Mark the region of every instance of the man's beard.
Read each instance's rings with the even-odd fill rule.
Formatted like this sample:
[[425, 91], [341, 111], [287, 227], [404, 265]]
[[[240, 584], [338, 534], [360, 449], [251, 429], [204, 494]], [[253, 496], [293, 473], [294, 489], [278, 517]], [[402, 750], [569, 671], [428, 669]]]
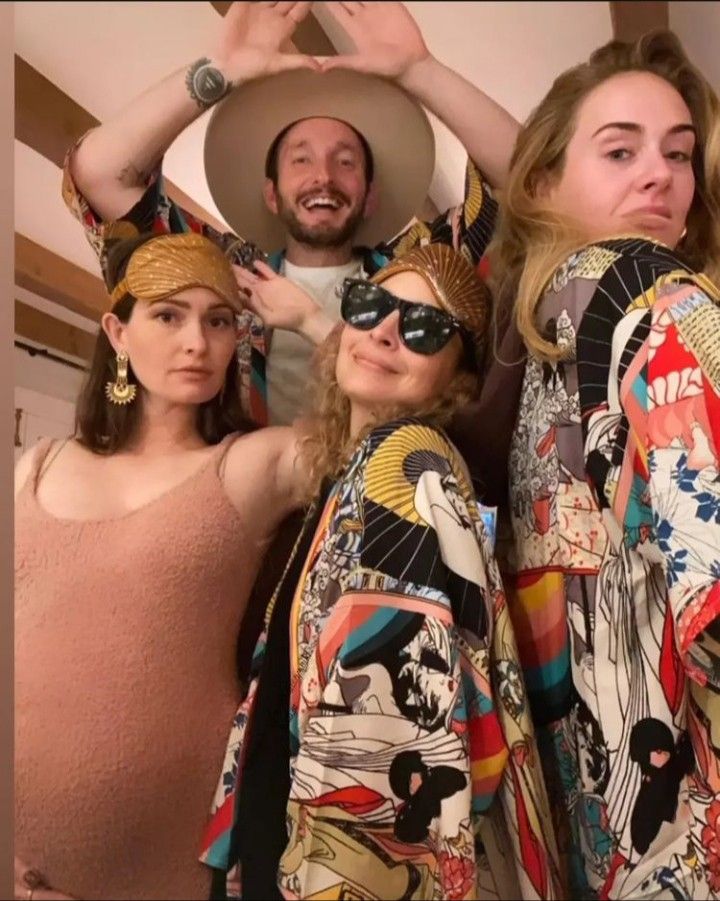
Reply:
[[352, 240], [362, 223], [364, 202], [358, 206], [341, 226], [335, 226], [328, 224], [321, 224], [314, 226], [308, 226], [300, 221], [293, 210], [285, 204], [279, 195], [277, 199], [278, 211], [278, 216], [292, 238], [297, 242], [313, 248], [333, 248], [340, 247]]

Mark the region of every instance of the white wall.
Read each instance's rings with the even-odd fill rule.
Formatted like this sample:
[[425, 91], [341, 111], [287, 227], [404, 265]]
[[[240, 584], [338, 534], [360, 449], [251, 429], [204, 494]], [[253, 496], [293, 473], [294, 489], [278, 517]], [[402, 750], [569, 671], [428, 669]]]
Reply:
[[[15, 459], [40, 437], [62, 437], [72, 432], [74, 425], [74, 414], [75, 402], [85, 376], [84, 372], [45, 357], [40, 353], [32, 355], [26, 350], [13, 346], [15, 400], [15, 409], [22, 411], [19, 426], [20, 447], [15, 446]], [[15, 286], [16, 299], [94, 336], [98, 328], [96, 323], [20, 287]], [[69, 360], [81, 366], [87, 366], [87, 360], [68, 356]], [[36, 347], [37, 343], [15, 334], [14, 339]], [[13, 420], [13, 435], [17, 430]]]
[[[73, 404], [77, 397], [83, 378], [84, 373], [38, 355], [32, 356], [27, 352], [14, 346], [13, 350], [15, 379], [15, 386], [28, 389], [47, 396]], [[24, 340], [20, 336], [18, 340]]]
[[[406, 0], [406, 5], [416, 20], [430, 49], [443, 62], [449, 65], [523, 121], [546, 93], [555, 77], [569, 67], [586, 59], [592, 51], [612, 38], [609, 4], [603, 0], [560, 2], [541, 0], [477, 2]], [[440, 209], [459, 202], [462, 196], [466, 156], [459, 142], [433, 117], [432, 122], [436, 140], [436, 170], [429, 193]], [[326, 3], [314, 6], [315, 14], [341, 53], [352, 49], [352, 43], [325, 10]]]
[[14, 452], [15, 462], [27, 450], [44, 438], [53, 438], [62, 439], [72, 434], [74, 429], [75, 406], [71, 403], [61, 400], [21, 387], [15, 387], [15, 412], [16, 410]]
[[14, 437], [14, 454], [16, 462], [22, 453], [43, 437], [62, 438], [72, 434], [74, 427], [75, 402], [84, 374], [64, 365], [37, 355], [32, 357], [24, 350], [13, 347], [15, 375], [14, 400], [15, 412], [20, 411], [19, 420], [13, 418], [12, 433]]
[[699, 68], [712, 84], [716, 92], [720, 93], [720, 0], [698, 2], [694, 0], [672, 0], [669, 4], [669, 23], [672, 30], [677, 34], [695, 65]]

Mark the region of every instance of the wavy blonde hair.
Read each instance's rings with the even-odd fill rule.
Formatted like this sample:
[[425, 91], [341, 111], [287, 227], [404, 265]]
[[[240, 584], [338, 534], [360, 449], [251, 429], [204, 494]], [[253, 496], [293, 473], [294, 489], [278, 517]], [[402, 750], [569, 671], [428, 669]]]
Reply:
[[682, 253], [694, 268], [707, 274], [716, 283], [720, 275], [720, 103], [708, 81], [691, 63], [673, 32], [661, 31], [648, 34], [632, 44], [613, 41], [595, 51], [588, 61], [562, 73], [520, 131], [512, 158], [508, 181], [500, 201], [501, 211], [499, 228], [489, 250], [492, 281], [497, 297], [507, 300], [515, 296], [515, 321], [529, 351], [542, 359], [558, 360], [564, 353], [540, 334], [535, 317], [536, 308], [554, 272], [571, 253], [589, 242], [577, 225], [544, 206], [537, 190], [542, 180], [560, 178], [568, 144], [574, 132], [578, 109], [588, 93], [612, 76], [624, 72], [648, 72], [663, 78], [679, 92], [689, 109], [698, 136], [692, 162], [696, 183], [695, 195], [686, 221], [687, 233], [682, 243]]
[[447, 424], [457, 410], [476, 396], [479, 385], [479, 374], [460, 368], [442, 394], [429, 399], [426, 405], [410, 409], [399, 405], [377, 409], [373, 420], [367, 424], [359, 435], [351, 436], [350, 429], [351, 403], [338, 384], [336, 373], [336, 366], [343, 326], [338, 326], [321, 346], [315, 359], [312, 412], [303, 423], [303, 436], [300, 442], [300, 458], [306, 473], [305, 496], [308, 502], [317, 495], [325, 478], [337, 479], [342, 473], [361, 441], [376, 426], [403, 416], [420, 417], [431, 424], [441, 427]]

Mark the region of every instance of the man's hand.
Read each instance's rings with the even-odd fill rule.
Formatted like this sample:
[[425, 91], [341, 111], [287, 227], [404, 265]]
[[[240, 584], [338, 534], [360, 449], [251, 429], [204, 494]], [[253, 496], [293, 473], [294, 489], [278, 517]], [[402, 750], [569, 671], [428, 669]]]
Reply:
[[332, 329], [334, 324], [313, 299], [303, 290], [286, 278], [275, 273], [273, 269], [258, 259], [253, 265], [258, 275], [238, 266], [233, 266], [236, 279], [247, 306], [262, 319], [266, 327], [273, 329], [282, 329], [291, 331], [301, 335], [313, 344], [320, 344]]
[[311, 2], [234, 2], [225, 15], [220, 27], [220, 36], [212, 57], [228, 79], [234, 82], [240, 82], [290, 69], [306, 67], [319, 69], [319, 64], [313, 57], [295, 53], [282, 52], [298, 23], [304, 19], [311, 7]]
[[411, 15], [402, 2], [335, 2], [326, 4], [326, 9], [344, 29], [355, 44], [356, 53], [331, 57], [322, 62], [323, 71], [335, 68], [346, 68], [396, 79], [401, 84], [414, 65], [427, 59], [430, 54], [421, 32]]
[[511, 156], [520, 126], [511, 115], [472, 83], [431, 54], [414, 19], [401, 2], [332, 2], [325, 5], [326, 10], [346, 32], [356, 46], [356, 53], [331, 57], [322, 62], [322, 69], [344, 68], [391, 78], [441, 120], [460, 141], [469, 155], [492, 186], [500, 188], [506, 183]]

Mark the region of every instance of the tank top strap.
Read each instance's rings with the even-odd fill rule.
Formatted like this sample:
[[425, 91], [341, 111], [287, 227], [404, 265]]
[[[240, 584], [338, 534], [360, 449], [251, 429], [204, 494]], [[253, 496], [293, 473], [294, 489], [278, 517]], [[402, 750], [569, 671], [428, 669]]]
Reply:
[[33, 494], [36, 493], [39, 480], [53, 460], [60, 452], [70, 438], [61, 439], [49, 438], [45, 438], [40, 440], [36, 446], [35, 452], [33, 456], [31, 468], [27, 484]]
[[213, 456], [212, 461], [213, 467], [221, 482], [224, 480], [224, 470], [228, 452], [237, 440], [243, 437], [246, 433], [238, 432], [233, 432], [224, 437], [216, 447], [216, 452]]

